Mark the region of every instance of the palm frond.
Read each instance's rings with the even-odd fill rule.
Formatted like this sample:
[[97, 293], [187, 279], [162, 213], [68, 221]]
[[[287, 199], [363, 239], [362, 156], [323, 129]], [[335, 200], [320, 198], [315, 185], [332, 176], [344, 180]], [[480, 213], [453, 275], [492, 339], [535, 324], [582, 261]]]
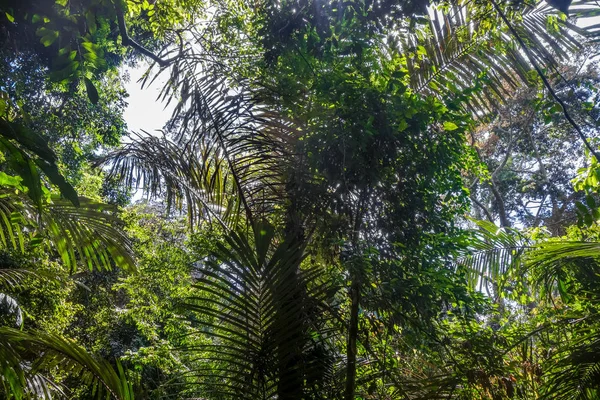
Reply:
[[546, 268], [553, 264], [563, 261], [575, 261], [583, 259], [592, 259], [596, 260], [600, 259], [600, 243], [596, 242], [572, 241], [550, 241], [539, 244], [531, 253], [528, 258], [531, 265]]
[[12, 288], [19, 287], [22, 281], [28, 277], [37, 277], [38, 273], [34, 271], [26, 269], [20, 268], [0, 268], [0, 285], [6, 286]]
[[[111, 269], [113, 264], [127, 270], [135, 270], [135, 263], [130, 240], [119, 227], [122, 223], [116, 213], [116, 207], [93, 201], [82, 197], [78, 198], [79, 206], [73, 205], [71, 201], [63, 199], [59, 196], [51, 196], [50, 202], [44, 204], [41, 210], [37, 209], [28, 198], [12, 191], [0, 191], [0, 248], [9, 248], [24, 253], [26, 245], [37, 246], [46, 238], [49, 246], [57, 251], [64, 264], [73, 271], [81, 264], [91, 269]], [[18, 279], [24, 272], [0, 270], [0, 279]]]
[[573, 342], [568, 344], [564, 350], [557, 353], [547, 364], [547, 369], [546, 373], [547, 379], [542, 389], [543, 399], [563, 399], [592, 400], [597, 399], [600, 394], [600, 340], [596, 331], [586, 334], [582, 332]]
[[570, 283], [574, 283], [578, 286], [582, 284], [588, 287], [598, 281], [596, 270], [600, 256], [600, 244], [595, 242], [569, 241], [548, 241], [539, 244], [528, 253], [526, 259], [526, 265], [540, 291], [551, 297], [557, 291], [566, 302], [574, 294]]
[[[532, 66], [524, 56], [514, 37], [505, 32], [498, 34], [496, 30], [488, 28], [492, 21], [480, 15], [483, 11], [466, 6], [453, 5], [447, 12], [433, 11], [427, 21], [427, 25], [417, 33], [408, 32], [402, 36], [400, 48], [407, 52], [407, 68], [410, 75], [410, 85], [415, 91], [443, 97], [456, 92], [468, 93], [466, 106], [477, 115], [488, 113], [520, 87], [531, 86], [536, 81], [531, 79]], [[557, 12], [544, 1], [539, 1], [535, 7], [526, 6], [523, 10], [514, 11], [512, 22], [519, 35], [527, 45], [536, 62], [551, 71], [561, 62], [568, 61], [583, 47], [598, 37], [600, 33], [595, 26], [580, 28], [571, 22], [560, 19]], [[593, 18], [597, 13], [597, 5], [591, 1], [581, 1], [573, 4], [575, 8], [572, 14], [581, 19]], [[470, 91], [477, 82], [484, 84], [482, 91]]]
[[172, 204], [179, 208], [186, 206], [191, 224], [201, 217], [216, 216], [225, 220], [238, 213], [240, 204], [236, 194], [236, 188], [223, 159], [219, 153], [210, 154], [208, 148], [201, 143], [197, 144], [194, 149], [185, 148], [164, 137], [160, 138], [149, 136], [139, 138], [109, 155], [112, 169], [111, 174], [122, 179], [122, 183], [128, 187], [142, 188], [151, 197], [165, 197], [170, 208]]
[[128, 381], [126, 372], [118, 362], [116, 370], [107, 361], [93, 356], [74, 342], [67, 339], [41, 332], [26, 332], [10, 328], [0, 328], [0, 381], [6, 392], [18, 399], [27, 398], [37, 398], [50, 399], [59, 387], [43, 376], [43, 372], [52, 370], [55, 366], [60, 366], [63, 371], [68, 371], [72, 375], [78, 377], [81, 382], [92, 387], [95, 398], [111, 398], [117, 400], [133, 400], [133, 385]]
[[24, 252], [25, 248], [24, 232], [31, 231], [36, 221], [35, 215], [36, 211], [23, 196], [19, 196], [12, 190], [2, 190], [0, 193], [0, 246], [3, 248], [11, 248], [17, 251]]
[[465, 271], [469, 286], [473, 289], [477, 288], [481, 289], [488, 283], [498, 283], [500, 278], [508, 269], [517, 267], [521, 263], [527, 243], [517, 230], [506, 228], [500, 228], [488, 221], [472, 220], [479, 228], [473, 231], [473, 238], [469, 243], [468, 253], [457, 260], [457, 266]]
[[122, 149], [109, 154], [100, 163], [109, 166], [109, 175], [116, 177], [129, 187], [141, 187], [152, 197], [166, 196], [168, 203], [187, 207], [192, 223], [199, 209], [220, 218], [229, 226], [236, 226], [226, 220], [242, 208], [248, 220], [264, 216], [285, 198], [284, 183], [285, 170], [280, 161], [292, 152], [293, 145], [300, 136], [300, 132], [291, 121], [262, 106], [245, 85], [227, 79], [220, 64], [213, 62], [204, 53], [200, 39], [191, 46], [200, 50], [188, 49], [171, 69], [168, 81], [159, 98], [169, 104], [175, 97], [179, 99], [167, 128], [168, 138], [138, 137]]
[[50, 242], [58, 251], [65, 265], [75, 271], [78, 261], [90, 269], [111, 270], [113, 264], [120, 268], [131, 271], [135, 270], [135, 263], [131, 241], [119, 226], [123, 225], [117, 214], [117, 207], [101, 203], [83, 197], [79, 197], [80, 207], [75, 207], [70, 202], [55, 196], [42, 215], [42, 228], [47, 235]]
[[[218, 248], [198, 272], [199, 278], [196, 283], [197, 296], [189, 299], [185, 307], [204, 316], [202, 322], [203, 332], [214, 338], [212, 344], [197, 346], [193, 350], [199, 354], [199, 359], [210, 360], [216, 367], [208, 371], [202, 371], [204, 390], [230, 399], [271, 399], [302, 392], [306, 381], [318, 382], [314, 367], [323, 367], [322, 363], [310, 362], [310, 348], [314, 348], [311, 338], [319, 333], [318, 323], [308, 320], [307, 308], [314, 307], [327, 296], [328, 285], [309, 285], [319, 275], [310, 269], [299, 269], [304, 256], [304, 248], [301, 243], [277, 242], [272, 229], [267, 224], [254, 227], [254, 235], [250, 237], [242, 232], [231, 232], [218, 244]], [[199, 374], [194, 369], [191, 374]]]

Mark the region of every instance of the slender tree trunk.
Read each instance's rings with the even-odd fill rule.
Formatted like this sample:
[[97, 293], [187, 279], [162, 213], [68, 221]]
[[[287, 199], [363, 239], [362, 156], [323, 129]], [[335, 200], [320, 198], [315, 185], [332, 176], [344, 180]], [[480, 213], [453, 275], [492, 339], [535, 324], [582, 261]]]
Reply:
[[352, 259], [349, 270], [351, 282], [350, 291], [351, 308], [350, 309], [350, 319], [348, 328], [347, 351], [347, 359], [346, 382], [344, 400], [354, 400], [355, 396], [357, 361], [357, 348], [358, 334], [359, 312], [362, 284], [364, 276], [363, 255], [360, 244], [360, 231], [363, 221], [365, 203], [370, 195], [370, 188], [361, 193], [360, 199], [355, 213], [355, 217], [353, 225], [352, 244], [353, 257], [359, 257], [359, 263]]
[[284, 289], [280, 288], [276, 293], [277, 301], [277, 324], [279, 328], [276, 334], [278, 369], [278, 377], [277, 398], [283, 400], [301, 400], [304, 393], [302, 359], [302, 351], [305, 339], [304, 330], [304, 322], [302, 314], [302, 306], [305, 300], [303, 289], [297, 275], [297, 266], [293, 266], [286, 273], [284, 279]]
[[492, 177], [490, 184], [491, 190], [496, 200], [498, 208], [498, 214], [500, 219], [500, 223], [502, 227], [510, 227], [511, 225], [510, 220], [509, 220], [506, 212], [504, 200], [503, 200], [502, 196], [498, 190], [494, 181]]
[[[277, 345], [278, 381], [277, 394], [279, 400], [301, 400], [304, 394], [303, 361], [303, 350], [306, 339], [305, 330], [306, 319], [303, 313], [303, 307], [306, 302], [306, 292], [303, 283], [299, 277], [299, 261], [286, 265], [277, 266], [281, 268], [286, 268], [275, 292], [277, 312], [277, 325], [279, 329], [276, 333], [275, 341]], [[288, 251], [296, 251], [297, 246], [301, 246], [305, 239], [304, 231], [298, 213], [296, 201], [292, 198], [292, 203], [287, 212], [287, 219], [285, 229], [285, 240], [288, 244]]]
[[346, 377], [345, 400], [354, 400], [355, 396], [356, 376], [357, 350], [358, 322], [361, 288], [360, 279], [355, 274], [353, 278], [350, 290], [351, 305], [350, 316], [347, 345], [347, 366]]

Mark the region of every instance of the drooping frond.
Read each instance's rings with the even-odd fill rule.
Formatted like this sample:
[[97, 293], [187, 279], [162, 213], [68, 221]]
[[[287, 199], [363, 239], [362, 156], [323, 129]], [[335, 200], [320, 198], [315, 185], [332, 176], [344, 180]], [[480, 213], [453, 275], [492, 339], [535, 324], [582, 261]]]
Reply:
[[[600, 395], [600, 337], [598, 333], [598, 320], [600, 316], [597, 307], [600, 298], [598, 290], [598, 267], [600, 259], [600, 245], [596, 242], [548, 240], [537, 245], [527, 254], [525, 261], [527, 272], [532, 278], [539, 291], [552, 299], [554, 305], [558, 293], [566, 305], [565, 321], [569, 328], [564, 334], [564, 341], [549, 350], [551, 355], [543, 366], [545, 379], [541, 389], [542, 399], [569, 399], [588, 400], [597, 399]], [[587, 304], [579, 310], [578, 304]], [[574, 312], [569, 310], [574, 303]]]
[[131, 242], [121, 228], [122, 224], [118, 216], [116, 207], [81, 197], [79, 198], [80, 206], [76, 207], [69, 202], [55, 196], [43, 214], [41, 227], [48, 236], [50, 242], [58, 251], [64, 263], [74, 271], [78, 262], [91, 269], [108, 270], [112, 269], [113, 263], [116, 267], [131, 271], [135, 270], [135, 263]]
[[113, 368], [111, 364], [105, 360], [95, 357], [71, 340], [41, 332], [26, 332], [10, 328], [0, 328], [0, 387], [17, 399], [50, 399], [60, 387], [44, 377], [43, 372], [51, 370], [59, 365], [63, 370], [78, 378], [83, 383], [93, 387], [94, 398], [108, 398], [116, 400], [133, 400], [133, 387], [121, 365], [117, 361], [117, 369]]
[[563, 261], [575, 261], [583, 259], [600, 259], [600, 243], [596, 242], [570, 241], [551, 241], [547, 242], [543, 242], [534, 249], [529, 256], [529, 263], [534, 266], [544, 268], [548, 268], [553, 264]]
[[327, 349], [319, 338], [321, 333], [315, 317], [309, 310], [317, 307], [327, 293], [330, 284], [313, 285], [318, 275], [318, 268], [299, 269], [304, 254], [303, 246], [299, 243], [277, 242], [271, 228], [266, 225], [255, 226], [253, 238], [241, 232], [228, 234], [215, 252], [196, 273], [199, 277], [196, 284], [197, 295], [188, 301], [187, 308], [204, 316], [200, 328], [213, 339], [211, 344], [197, 346], [191, 349], [202, 360], [211, 361], [204, 371], [189, 371], [195, 375], [201, 372], [203, 390], [224, 399], [260, 399], [293, 398], [303, 391], [306, 385], [323, 385], [318, 379], [326, 369]]
[[469, 243], [468, 253], [457, 260], [457, 265], [465, 270], [469, 286], [474, 289], [478, 287], [480, 291], [486, 283], [490, 282], [497, 283], [499, 277], [509, 269], [518, 266], [520, 262], [525, 249], [526, 243], [519, 233], [515, 230], [504, 228], [500, 228], [488, 221], [473, 220], [479, 228], [473, 231], [473, 238]]
[[547, 364], [546, 374], [548, 378], [543, 387], [543, 399], [551, 399], [596, 400], [600, 395], [600, 341], [597, 330], [593, 329], [586, 333], [581, 331], [563, 351], [557, 353]]
[[[113, 265], [128, 270], [136, 269], [130, 240], [120, 228], [122, 224], [116, 213], [116, 207], [90, 200], [82, 197], [78, 198], [79, 207], [58, 196], [53, 196], [39, 211], [27, 197], [16, 193], [12, 190], [5, 190], [0, 193], [0, 248], [7, 248], [25, 252], [25, 245], [36, 246], [42, 244], [46, 238], [48, 246], [57, 251], [65, 265], [73, 271], [80, 265], [93, 269], [111, 269]], [[18, 279], [24, 272], [0, 270], [0, 279], [13, 280]]]
[[31, 230], [33, 224], [35, 220], [35, 211], [30, 208], [26, 199], [22, 196], [16, 195], [14, 190], [0, 190], [0, 246], [3, 248], [11, 248], [21, 252], [25, 251], [24, 231]]
[[34, 277], [38, 276], [37, 272], [30, 270], [26, 269], [0, 268], [0, 286], [18, 287], [25, 278], [30, 277]]
[[193, 222], [199, 209], [218, 217], [231, 227], [229, 216], [239, 214], [237, 210], [242, 209], [249, 220], [263, 216], [284, 200], [284, 170], [281, 161], [293, 151], [293, 144], [300, 135], [299, 130], [288, 120], [261, 106], [247, 87], [226, 78], [221, 66], [203, 53], [202, 45], [199, 40], [190, 46], [197, 50], [188, 49], [170, 69], [170, 76], [159, 98], [167, 103], [178, 99], [164, 138], [145, 136], [136, 138], [129, 144], [103, 158], [102, 163], [109, 166], [109, 174], [118, 178], [126, 185], [139, 187], [152, 197], [164, 195], [169, 203], [187, 207]]
[[183, 147], [164, 137], [145, 136], [110, 154], [110, 159], [113, 164], [111, 173], [122, 178], [124, 186], [142, 189], [152, 197], [165, 197], [169, 206], [173, 203], [178, 207], [187, 206], [189, 221], [193, 223], [204, 214], [208, 217], [216, 216], [225, 220], [238, 214], [240, 206], [235, 184], [220, 154], [210, 154], [208, 149], [200, 143], [193, 149]]
[[[454, 5], [444, 12], [436, 10], [431, 13], [425, 26], [413, 33], [400, 34], [400, 47], [408, 53], [406, 58], [411, 87], [418, 92], [445, 97], [457, 91], [466, 91], [468, 99], [466, 106], [477, 115], [491, 111], [521, 87], [531, 85], [535, 82], [532, 65], [513, 36], [508, 31], [499, 31], [491, 27], [495, 20], [486, 17], [487, 9], [480, 10], [475, 7]], [[580, 28], [570, 21], [563, 21], [545, 1], [539, 1], [535, 7], [521, 5], [522, 9], [513, 10], [511, 19], [513, 26], [527, 46], [536, 63], [546, 69], [547, 74], [556, 75], [558, 64], [574, 57], [583, 46], [597, 38], [600, 33], [595, 26]], [[573, 4], [576, 8], [572, 14], [580, 19], [593, 18], [597, 13], [597, 5], [590, 1], [580, 1]], [[481, 91], [470, 91], [477, 84], [483, 87]]]
[[597, 275], [596, 268], [600, 259], [600, 244], [595, 242], [569, 241], [547, 241], [536, 246], [527, 256], [527, 266], [541, 292], [551, 297], [557, 291], [564, 300], [568, 300], [572, 294], [570, 289], [571, 281], [581, 281], [586, 285], [590, 285], [597, 281]]

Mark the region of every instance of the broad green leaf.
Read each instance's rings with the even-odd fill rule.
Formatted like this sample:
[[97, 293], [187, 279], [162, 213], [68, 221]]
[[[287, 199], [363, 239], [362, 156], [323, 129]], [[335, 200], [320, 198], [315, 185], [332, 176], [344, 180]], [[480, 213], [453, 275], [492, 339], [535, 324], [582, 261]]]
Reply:
[[43, 160], [37, 159], [36, 163], [52, 183], [58, 187], [62, 195], [67, 199], [74, 205], [78, 207], [80, 204], [78, 196], [75, 190], [66, 180], [60, 173], [56, 164], [51, 164]]
[[37, 36], [40, 37], [40, 43], [42, 43], [45, 47], [49, 47], [50, 46], [58, 39], [59, 33], [60, 32], [44, 27], [40, 27], [36, 32]]
[[16, 176], [7, 175], [6, 173], [2, 172], [0, 172], [0, 186], [9, 186], [19, 188], [21, 188], [21, 183], [22, 179], [20, 177]]
[[41, 210], [42, 204], [42, 193], [40, 176], [35, 164], [22, 150], [15, 146], [12, 142], [1, 136], [0, 137], [0, 147], [6, 153], [9, 164], [22, 179], [23, 184], [28, 190], [28, 196], [32, 199], [38, 210]]
[[587, 196], [586, 194], [586, 202], [587, 206], [591, 209], [595, 209], [596, 207], [596, 202], [593, 196], [588, 194]]
[[95, 105], [96, 104], [97, 104], [99, 99], [99, 95], [97, 90], [92, 81], [86, 77], [85, 76], [84, 80], [88, 97], [91, 103]]
[[458, 129], [458, 125], [457, 125], [454, 123], [449, 121], [445, 121], [447, 122], [444, 122], [443, 127], [445, 131], [452, 131]]

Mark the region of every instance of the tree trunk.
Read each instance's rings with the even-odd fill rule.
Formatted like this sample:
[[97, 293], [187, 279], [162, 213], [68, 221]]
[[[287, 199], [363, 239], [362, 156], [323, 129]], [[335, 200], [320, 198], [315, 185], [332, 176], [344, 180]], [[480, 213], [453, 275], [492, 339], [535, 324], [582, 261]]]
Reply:
[[350, 293], [351, 302], [350, 319], [348, 332], [347, 349], [347, 366], [346, 377], [345, 400], [354, 400], [355, 396], [356, 369], [357, 357], [358, 318], [359, 310], [361, 287], [359, 278], [355, 275], [351, 284]]
[[[279, 264], [278, 268], [286, 268], [279, 284], [276, 285], [275, 298], [277, 310], [276, 323], [278, 327], [275, 333], [275, 340], [277, 347], [278, 378], [277, 397], [281, 400], [301, 400], [304, 394], [303, 359], [303, 351], [306, 339], [305, 330], [306, 321], [303, 315], [303, 308], [306, 303], [306, 291], [303, 283], [299, 276], [299, 267], [300, 260], [284, 266]], [[288, 251], [297, 251], [297, 246], [301, 246], [305, 240], [304, 230], [299, 218], [296, 201], [292, 199], [292, 203], [287, 212], [287, 219], [285, 229], [285, 240], [288, 244]]]
[[500, 223], [502, 227], [510, 227], [511, 225], [510, 221], [507, 215], [504, 202], [502, 196], [498, 190], [494, 181], [492, 177], [490, 184], [491, 190], [496, 200], [497, 205], [498, 209], [498, 214], [500, 219]]
[[277, 298], [277, 323], [279, 328], [276, 332], [278, 371], [278, 377], [277, 398], [283, 400], [302, 400], [304, 391], [303, 378], [302, 353], [305, 339], [304, 330], [304, 321], [302, 315], [302, 306], [305, 301], [303, 288], [297, 274], [296, 265], [285, 274], [285, 288], [293, 287], [292, 291], [279, 289], [275, 294]]
[[344, 400], [354, 400], [355, 396], [357, 361], [357, 350], [359, 309], [361, 297], [362, 282], [364, 278], [363, 254], [360, 250], [360, 228], [361, 228], [365, 211], [365, 203], [370, 195], [370, 188], [361, 193], [360, 199], [355, 214], [355, 218], [353, 223], [352, 246], [352, 257], [360, 257], [360, 261], [357, 264], [356, 259], [351, 261], [349, 270], [351, 283], [349, 296], [351, 301], [350, 318], [348, 329], [347, 352], [346, 350], [347, 358], [346, 383]]

